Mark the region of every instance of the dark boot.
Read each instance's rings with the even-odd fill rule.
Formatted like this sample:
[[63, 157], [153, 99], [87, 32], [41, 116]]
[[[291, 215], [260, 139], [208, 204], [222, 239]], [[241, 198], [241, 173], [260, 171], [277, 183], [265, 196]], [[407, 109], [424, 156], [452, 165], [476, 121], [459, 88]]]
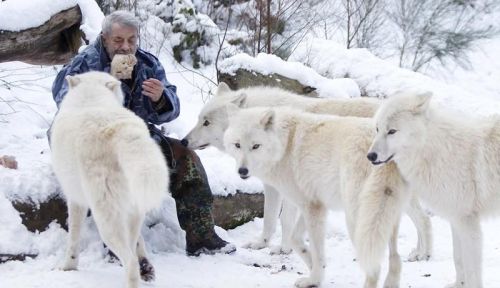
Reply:
[[160, 143], [161, 148], [168, 162], [171, 174], [170, 183], [170, 191], [176, 202], [177, 213], [179, 222], [181, 227], [186, 233], [186, 248], [188, 255], [193, 255], [197, 256], [201, 253], [206, 253], [210, 254], [218, 252], [231, 253], [237, 250], [235, 246], [221, 239], [214, 230], [214, 222], [211, 210], [213, 198], [205, 171], [199, 158], [195, 152], [182, 145], [179, 140], [169, 138], [162, 136]]

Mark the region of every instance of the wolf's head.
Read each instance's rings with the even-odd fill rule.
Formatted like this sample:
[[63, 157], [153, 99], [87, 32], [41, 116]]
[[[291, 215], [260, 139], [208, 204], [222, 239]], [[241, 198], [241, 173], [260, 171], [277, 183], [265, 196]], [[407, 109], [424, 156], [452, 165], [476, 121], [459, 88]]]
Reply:
[[[121, 87], [121, 83], [115, 78], [108, 73], [95, 71], [92, 71], [72, 76], [69, 75], [65, 78], [68, 83], [69, 91], [80, 89], [87, 91], [94, 91], [100, 97], [104, 97], [108, 94], [114, 96], [114, 98], [121, 106], [124, 100], [124, 96]], [[97, 92], [102, 90], [102, 93]], [[112, 93], [105, 93], [110, 92]]]
[[252, 174], [262, 177], [261, 175], [266, 174], [273, 165], [283, 157], [286, 147], [284, 133], [277, 121], [277, 116], [275, 110], [268, 108], [256, 108], [240, 109], [233, 105], [232, 108], [228, 107], [230, 115], [228, 127], [224, 135], [224, 145], [227, 152], [236, 159], [238, 172], [241, 178], [246, 179]]
[[192, 130], [186, 135], [182, 141], [191, 149], [203, 149], [210, 145], [214, 146], [221, 150], [224, 150], [223, 141], [223, 135], [228, 125], [228, 116], [227, 105], [230, 104], [240, 107], [245, 107], [246, 94], [237, 91], [233, 91], [223, 82], [221, 82], [218, 87], [216, 94], [205, 104], [198, 117], [198, 121]]
[[373, 141], [367, 156], [370, 161], [375, 165], [387, 163], [391, 160], [399, 161], [397, 160], [418, 148], [425, 140], [425, 135], [429, 103], [433, 93], [428, 92], [423, 94], [404, 94], [400, 93], [392, 97], [384, 103], [382, 105], [374, 117], [376, 128], [376, 135]]

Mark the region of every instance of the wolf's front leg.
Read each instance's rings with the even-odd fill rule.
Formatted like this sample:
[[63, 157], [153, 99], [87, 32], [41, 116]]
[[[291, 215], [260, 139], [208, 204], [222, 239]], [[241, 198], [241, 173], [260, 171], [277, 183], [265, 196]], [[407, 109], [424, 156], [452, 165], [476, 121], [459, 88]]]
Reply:
[[420, 204], [417, 198], [413, 196], [406, 210], [407, 214], [415, 225], [417, 232], [418, 240], [417, 247], [410, 253], [407, 260], [411, 262], [416, 261], [425, 261], [430, 259], [432, 252], [432, 225], [429, 216], [425, 213]]
[[323, 280], [326, 266], [324, 253], [325, 231], [325, 226], [327, 211], [326, 207], [319, 203], [310, 204], [304, 209], [303, 216], [306, 229], [309, 235], [312, 265], [309, 277], [301, 278], [296, 281], [295, 286], [300, 288], [313, 287], [319, 287]]
[[395, 226], [389, 242], [389, 269], [384, 284], [383, 288], [400, 288], [401, 264], [401, 258], [398, 252], [397, 239], [398, 237], [399, 223], [395, 225]]
[[276, 226], [278, 217], [281, 209], [283, 199], [280, 193], [274, 187], [264, 184], [264, 208], [263, 231], [261, 236], [256, 240], [248, 243], [243, 246], [244, 248], [257, 249], [261, 249], [269, 246], [270, 240], [276, 230]]
[[271, 247], [271, 254], [288, 254], [292, 252], [292, 234], [297, 221], [298, 215], [298, 210], [296, 206], [288, 200], [284, 199], [283, 201], [282, 210], [280, 216], [281, 223], [282, 227], [282, 235], [281, 246]]
[[67, 248], [64, 262], [59, 268], [66, 271], [71, 270], [76, 270], [78, 265], [79, 257], [79, 243], [81, 231], [81, 227], [86, 216], [88, 208], [79, 205], [69, 199], [68, 200], [68, 233]]

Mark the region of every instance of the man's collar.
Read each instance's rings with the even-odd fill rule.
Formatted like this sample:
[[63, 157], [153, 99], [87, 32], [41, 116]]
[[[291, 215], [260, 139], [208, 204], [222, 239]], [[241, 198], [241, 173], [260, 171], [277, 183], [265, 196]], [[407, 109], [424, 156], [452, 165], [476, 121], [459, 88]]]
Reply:
[[106, 64], [104, 65], [109, 66], [111, 61], [111, 60], [104, 46], [104, 42], [102, 38], [102, 35], [100, 35], [97, 39], [95, 45], [98, 50], [99, 50], [100, 59], [101, 63]]

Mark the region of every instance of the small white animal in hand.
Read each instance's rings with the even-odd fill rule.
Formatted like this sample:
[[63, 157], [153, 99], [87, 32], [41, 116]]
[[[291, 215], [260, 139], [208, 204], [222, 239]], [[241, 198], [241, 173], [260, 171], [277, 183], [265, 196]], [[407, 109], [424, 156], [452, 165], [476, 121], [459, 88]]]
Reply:
[[113, 58], [112, 62], [111, 63], [111, 69], [110, 74], [114, 76], [115, 78], [120, 79], [130, 79], [132, 78], [132, 74], [134, 67], [137, 62], [137, 61], [136, 57], [132, 54], [116, 54]]

